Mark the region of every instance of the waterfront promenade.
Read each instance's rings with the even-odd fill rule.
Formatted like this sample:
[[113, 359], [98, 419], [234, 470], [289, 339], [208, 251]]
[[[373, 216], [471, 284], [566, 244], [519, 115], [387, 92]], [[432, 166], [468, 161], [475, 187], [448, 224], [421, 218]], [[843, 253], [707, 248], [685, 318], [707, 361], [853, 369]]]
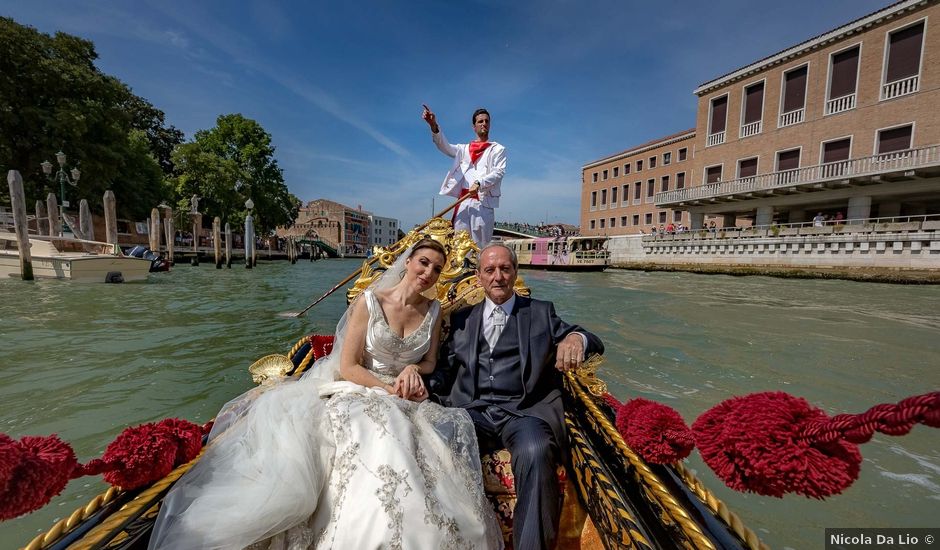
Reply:
[[611, 265], [628, 269], [673, 270], [708, 273], [748, 274], [801, 277], [836, 278], [908, 283], [940, 283], [940, 214], [886, 218], [872, 218], [822, 223], [807, 222], [745, 227], [733, 227], [614, 237], [610, 239]]

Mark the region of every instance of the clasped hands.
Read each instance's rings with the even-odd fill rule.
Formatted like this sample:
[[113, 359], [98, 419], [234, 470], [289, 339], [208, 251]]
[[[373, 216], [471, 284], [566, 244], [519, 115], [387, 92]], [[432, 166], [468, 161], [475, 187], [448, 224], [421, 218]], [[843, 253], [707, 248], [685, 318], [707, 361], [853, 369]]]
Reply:
[[417, 365], [412, 364], [405, 367], [396, 378], [391, 388], [390, 393], [407, 400], [418, 402], [428, 399], [428, 393], [423, 380], [419, 371]]

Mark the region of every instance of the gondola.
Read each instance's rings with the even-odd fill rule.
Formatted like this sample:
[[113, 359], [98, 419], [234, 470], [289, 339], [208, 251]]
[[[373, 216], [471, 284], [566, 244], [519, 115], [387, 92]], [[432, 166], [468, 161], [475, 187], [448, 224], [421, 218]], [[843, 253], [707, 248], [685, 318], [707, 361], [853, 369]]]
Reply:
[[[569, 464], [559, 467], [559, 482], [564, 488], [564, 503], [558, 549], [664, 549], [681, 548], [714, 549], [767, 548], [756, 535], [679, 462], [673, 465], [652, 465], [628, 446], [615, 426], [615, 411], [602, 380], [602, 359], [594, 356], [578, 371], [565, 374], [566, 423], [570, 444]], [[154, 482], [134, 490], [111, 488], [27, 544], [25, 549], [145, 549], [162, 500], [177, 479], [197, 461], [201, 454]], [[447, 263], [436, 288], [445, 321], [453, 311], [481, 302], [484, 294], [473, 273], [477, 247], [463, 231], [455, 235], [448, 221], [436, 217], [388, 249], [376, 249], [373, 259], [364, 263], [358, 278], [347, 291], [347, 300], [354, 299], [409, 246], [425, 235], [440, 241], [448, 251]], [[255, 383], [264, 384], [283, 376], [299, 377], [313, 367], [314, 361], [332, 350], [332, 336], [312, 335], [301, 338], [285, 355], [265, 356], [248, 368]], [[484, 486], [502, 524], [504, 539], [511, 545], [511, 512], [515, 501], [507, 451], [501, 451], [483, 457]], [[521, 295], [531, 294], [521, 276], [514, 289]]]

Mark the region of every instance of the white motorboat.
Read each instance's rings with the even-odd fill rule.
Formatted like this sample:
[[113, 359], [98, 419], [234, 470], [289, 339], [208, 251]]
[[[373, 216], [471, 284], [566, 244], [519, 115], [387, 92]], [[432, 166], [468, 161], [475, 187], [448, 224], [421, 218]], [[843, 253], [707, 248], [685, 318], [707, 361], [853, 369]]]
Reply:
[[[126, 256], [118, 246], [103, 242], [85, 240], [69, 237], [29, 235], [30, 250], [34, 277], [64, 279], [87, 282], [110, 282], [137, 281], [146, 279], [150, 271], [151, 264], [150, 260]], [[0, 229], [0, 278], [13, 277], [20, 278], [20, 263], [18, 245], [15, 233]]]

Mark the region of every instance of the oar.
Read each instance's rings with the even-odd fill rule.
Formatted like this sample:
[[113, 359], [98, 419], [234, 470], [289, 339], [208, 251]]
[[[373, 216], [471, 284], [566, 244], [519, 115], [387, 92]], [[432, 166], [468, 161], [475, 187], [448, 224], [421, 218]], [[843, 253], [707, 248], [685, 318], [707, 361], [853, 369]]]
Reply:
[[[335, 285], [327, 292], [305, 308], [305, 309], [297, 313], [288, 312], [280, 315], [287, 317], [300, 317], [319, 303], [328, 297], [338, 289], [349, 282], [363, 271], [361, 267], [344, 279]], [[455, 208], [465, 200], [472, 197], [473, 195], [468, 194], [461, 197], [451, 205], [437, 213], [420, 226], [412, 231], [419, 232], [429, 225], [434, 218], [440, 218], [449, 211]], [[378, 260], [378, 256], [375, 256], [367, 262], [370, 266]], [[398, 241], [390, 249], [394, 250], [403, 241]]]

